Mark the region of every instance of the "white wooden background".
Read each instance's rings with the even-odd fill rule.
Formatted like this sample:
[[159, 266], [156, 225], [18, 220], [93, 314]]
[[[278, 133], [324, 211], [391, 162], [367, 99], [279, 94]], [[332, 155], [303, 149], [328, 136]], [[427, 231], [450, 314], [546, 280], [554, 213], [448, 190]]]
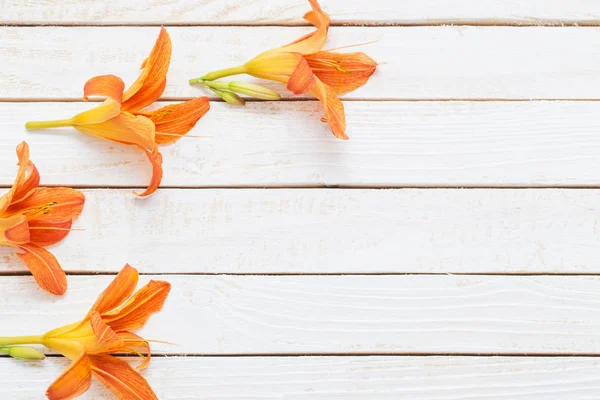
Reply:
[[[174, 287], [163, 312], [153, 317], [142, 333], [150, 338], [175, 342], [179, 346], [155, 345], [157, 355], [145, 374], [161, 399], [599, 399], [600, 395], [600, 32], [600, 4], [597, 0], [379, 0], [363, 2], [320, 0], [333, 21], [328, 47], [375, 41], [361, 49], [383, 64], [366, 87], [345, 96], [350, 142], [337, 141], [320, 121], [321, 106], [313, 100], [250, 102], [244, 109], [217, 102], [191, 133], [202, 138], [187, 138], [164, 150], [164, 187], [149, 200], [133, 199], [131, 189], [145, 186], [151, 173], [144, 157], [135, 150], [83, 136], [70, 129], [27, 133], [22, 126], [29, 119], [59, 118], [90, 107], [80, 101], [83, 83], [92, 75], [113, 73], [133, 82], [163, 23], [171, 34], [174, 50], [164, 102], [205, 94], [200, 88], [188, 86], [187, 79], [246, 60], [260, 51], [283, 44], [310, 30], [299, 17], [309, 8], [306, 0], [112, 0], [0, 0], [0, 186], [10, 186], [16, 172], [14, 148], [22, 140], [27, 140], [44, 184], [86, 188], [87, 204], [68, 239], [51, 249], [69, 274], [69, 293], [61, 299], [41, 292], [9, 249], [0, 249], [0, 335], [35, 334], [81, 317], [102, 288], [126, 261], [150, 276], [163, 275]], [[68, 362], [59, 356], [28, 364], [0, 357], [0, 399], [39, 399]], [[108, 399], [107, 391], [96, 384], [84, 399]]]

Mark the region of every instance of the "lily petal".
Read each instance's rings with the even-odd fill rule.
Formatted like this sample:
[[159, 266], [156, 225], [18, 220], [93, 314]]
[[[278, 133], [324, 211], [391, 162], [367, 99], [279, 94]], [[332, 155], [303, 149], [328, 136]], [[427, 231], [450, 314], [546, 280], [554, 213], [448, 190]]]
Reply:
[[378, 64], [374, 60], [364, 53], [360, 52], [352, 53], [339, 53], [324, 51], [305, 56], [307, 63], [313, 72], [321, 81], [329, 86], [338, 94], [349, 92], [358, 88], [365, 84], [376, 69]]
[[97, 311], [92, 311], [90, 314], [90, 322], [95, 335], [96, 335], [99, 344], [104, 344], [112, 342], [121, 342], [121, 340], [111, 327], [105, 323], [100, 315]]
[[162, 154], [158, 151], [158, 147], [156, 145], [152, 152], [144, 150], [145, 154], [152, 165], [153, 173], [150, 183], [148, 187], [144, 192], [140, 193], [134, 192], [135, 195], [141, 197], [145, 197], [150, 195], [154, 193], [158, 188], [162, 180], [163, 175], [163, 171], [162, 164], [163, 163]]
[[170, 283], [163, 281], [151, 281], [138, 291], [121, 307], [109, 313], [104, 314], [103, 318], [106, 323], [110, 325], [113, 330], [117, 331], [127, 331], [139, 329], [144, 325], [152, 314], [161, 310], [164, 303], [170, 291], [171, 286]]
[[75, 360], [63, 374], [50, 386], [46, 392], [46, 396], [51, 400], [67, 400], [75, 398], [83, 394], [90, 388], [92, 379], [92, 367], [89, 357], [84, 353], [79, 359]]
[[134, 114], [139, 115], [137, 114], [144, 115], [140, 110], [150, 104], [146, 103], [153, 98], [158, 99], [164, 91], [166, 84], [166, 79], [164, 79], [161, 84], [153, 88], [151, 92], [147, 92], [144, 97], [136, 96], [131, 100], [127, 102], [127, 108], [123, 111], [128, 111]]
[[29, 228], [30, 242], [42, 247], [53, 245], [63, 240], [70, 232], [72, 221], [70, 220], [63, 222], [52, 223], [50, 222], [42, 222], [33, 220], [28, 222]]
[[155, 127], [151, 120], [143, 116], [135, 116], [131, 113], [121, 112], [116, 116], [101, 123], [77, 125], [73, 126], [83, 133], [99, 137], [116, 142], [126, 144], [132, 144], [147, 150], [152, 150], [154, 146]]
[[208, 112], [210, 106], [208, 97], [201, 97], [182, 103], [166, 106], [154, 111], [143, 114], [154, 122], [156, 129], [155, 138], [156, 144], [169, 144], [175, 142], [191, 130], [202, 116]]
[[139, 272], [128, 264], [126, 264], [110, 284], [100, 295], [90, 311], [90, 315], [93, 311], [97, 311], [100, 315], [106, 313], [118, 307], [122, 304], [133, 294], [139, 278]]
[[61, 268], [56, 259], [50, 252], [32, 243], [19, 245], [19, 248], [25, 252], [16, 254], [24, 261], [38, 284], [42, 289], [52, 294], [61, 295], [65, 293], [67, 289], [67, 282], [65, 273]]
[[[17, 147], [16, 151], [18, 159], [18, 163], [19, 169], [13, 185], [10, 190], [0, 198], [0, 213], [4, 213], [11, 203], [21, 200], [29, 195], [32, 190], [39, 185], [40, 176], [34, 165], [29, 159], [29, 147], [26, 142], [22, 141]], [[27, 171], [29, 167], [33, 168], [28, 176]]]
[[121, 400], [153, 400], [157, 398], [147, 381], [126, 362], [117, 358], [106, 355], [101, 356], [89, 356], [92, 367], [92, 371], [98, 380], [104, 385]]
[[122, 102], [124, 87], [124, 83], [121, 78], [114, 75], [103, 75], [94, 77], [88, 80], [84, 86], [84, 100], [87, 101], [89, 96], [100, 96], [107, 97], [121, 104]]
[[159, 98], [163, 91], [170, 62], [172, 47], [170, 37], [164, 27], [161, 27], [161, 31], [149, 57], [143, 63], [143, 70], [138, 78], [125, 92], [123, 96], [123, 110], [133, 112], [141, 109], [151, 104]]
[[92, 78], [84, 85], [84, 100], [87, 100], [89, 96], [107, 96], [108, 98], [100, 105], [91, 109], [78, 114], [70, 120], [74, 126], [78, 125], [99, 124], [118, 116], [121, 111], [121, 104], [123, 93], [124, 84], [121, 79], [113, 75], [105, 75]]
[[8, 218], [0, 218], [0, 242], [4, 242], [7, 244], [14, 245], [25, 244], [30, 241], [30, 237], [29, 226], [26, 217], [22, 215], [14, 215]]
[[9, 207], [6, 211], [9, 213], [17, 213], [26, 215], [29, 220], [41, 222], [63, 222], [77, 217], [82, 211], [85, 201], [85, 195], [81, 192], [77, 190], [69, 188], [44, 188], [36, 188], [29, 197]]
[[315, 83], [315, 77], [313, 73], [306, 60], [302, 56], [300, 60], [290, 78], [287, 84], [287, 89], [291, 91], [295, 94], [301, 94], [306, 92], [310, 90], [314, 87]]
[[124, 348], [131, 350], [137, 351], [140, 356], [142, 356], [142, 352], [146, 354], [142, 363], [135, 368], [137, 370], [141, 370], [146, 368], [149, 363], [151, 359], [151, 353], [150, 346], [149, 342], [145, 340], [139, 336], [131, 332], [123, 331], [118, 334], [121, 339], [123, 343]]
[[277, 81], [287, 83], [289, 78], [294, 72], [299, 64], [302, 60], [302, 55], [299, 53], [284, 52], [286, 53], [274, 53], [270, 51], [269, 52], [265, 52], [244, 64], [244, 68], [246, 73], [258, 78]]
[[334, 135], [338, 138], [346, 140], [348, 137], [345, 132], [346, 126], [344, 108], [343, 104], [332, 89], [317, 78], [311, 93], [322, 102], [325, 108], [326, 118]]
[[316, 0], [309, 0], [312, 10], [304, 15], [304, 19], [314, 25], [318, 29], [315, 31], [310, 33], [291, 43], [276, 50], [278, 52], [295, 52], [303, 54], [309, 54], [317, 52], [321, 50], [325, 44], [330, 23], [330, 17], [321, 8], [319, 4]]

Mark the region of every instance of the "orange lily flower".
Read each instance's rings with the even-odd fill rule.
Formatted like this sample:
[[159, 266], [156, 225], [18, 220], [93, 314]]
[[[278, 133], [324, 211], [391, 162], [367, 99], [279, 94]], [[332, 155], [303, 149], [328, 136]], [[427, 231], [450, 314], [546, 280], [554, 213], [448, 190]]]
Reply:
[[340, 53], [322, 50], [325, 43], [330, 24], [330, 18], [321, 8], [316, 0], [309, 0], [312, 10], [303, 17], [318, 29], [285, 46], [263, 52], [243, 65], [209, 73], [200, 78], [192, 79], [189, 83], [200, 83], [238, 74], [248, 74], [255, 77], [285, 83], [288, 89], [295, 94], [310, 93], [322, 102], [325, 108], [326, 118], [334, 135], [341, 139], [347, 139], [344, 106], [336, 95], [354, 90], [364, 85], [375, 70], [378, 64], [364, 53]]
[[17, 146], [17, 152], [19, 169], [14, 183], [10, 190], [0, 198], [0, 245], [8, 246], [20, 249], [24, 253], [16, 253], [26, 264], [39, 286], [47, 292], [58, 295], [64, 294], [67, 288], [66, 276], [55, 257], [43, 247], [57, 243], [66, 237], [70, 231], [73, 219], [81, 213], [85, 200], [84, 194], [74, 189], [68, 188], [39, 188], [40, 176], [35, 166], [29, 159], [29, 148], [27, 143], [23, 142]]
[[193, 128], [197, 122], [209, 109], [208, 97], [201, 97], [183, 103], [166, 106], [153, 111], [142, 110], [157, 100], [162, 94], [166, 85], [166, 77], [169, 67], [172, 49], [170, 37], [165, 29], [161, 27], [161, 31], [149, 57], [142, 64], [142, 72], [136, 81], [126, 90], [123, 81], [114, 75], [105, 75], [92, 78], [84, 85], [84, 100], [91, 96], [101, 96], [107, 98], [102, 104], [90, 110], [80, 113], [69, 119], [52, 121], [30, 122], [26, 124], [26, 129], [38, 129], [71, 126], [83, 133], [95, 136], [123, 144], [135, 146], [144, 152], [153, 166], [153, 175], [148, 188], [138, 196], [147, 196], [156, 191], [162, 179], [162, 156], [156, 145], [169, 144], [181, 138]]
[[[40, 336], [6, 337], [0, 339], [0, 346], [31, 344], [41, 344], [60, 353], [73, 361], [66, 371], [48, 388], [46, 395], [51, 400], [62, 400], [71, 399], [81, 395], [89, 389], [93, 375], [120, 399], [151, 400], [157, 398], [147, 381], [125, 361], [110, 355], [117, 353], [135, 353], [145, 358], [136, 370], [144, 369], [150, 361], [150, 347], [147, 341], [131, 332], [141, 328], [153, 313], [160, 311], [170, 291], [170, 283], [162, 281], [151, 281], [134, 294], [138, 281], [138, 270], [126, 264], [106, 290], [101, 294], [84, 319], [78, 322], [60, 327]], [[147, 356], [142, 356], [140, 352], [145, 352]]]

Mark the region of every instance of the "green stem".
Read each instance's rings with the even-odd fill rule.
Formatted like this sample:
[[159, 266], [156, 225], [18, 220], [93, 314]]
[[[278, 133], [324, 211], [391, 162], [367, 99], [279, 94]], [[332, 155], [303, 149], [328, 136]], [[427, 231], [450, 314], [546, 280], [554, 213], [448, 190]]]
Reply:
[[24, 345], [39, 344], [43, 344], [44, 339], [42, 335], [37, 336], [27, 336], [5, 337], [0, 337], [0, 346]]
[[72, 119], [67, 119], [63, 120], [39, 121], [33, 121], [25, 123], [25, 128], [29, 130], [32, 129], [41, 129], [61, 127], [68, 127], [73, 125]]
[[228, 68], [208, 73], [203, 76], [199, 78], [190, 79], [189, 83], [194, 84], [199, 83], [204, 80], [214, 80], [229, 76], [235, 75], [242, 74], [246, 73], [246, 68], [243, 66], [238, 66], [236, 67]]

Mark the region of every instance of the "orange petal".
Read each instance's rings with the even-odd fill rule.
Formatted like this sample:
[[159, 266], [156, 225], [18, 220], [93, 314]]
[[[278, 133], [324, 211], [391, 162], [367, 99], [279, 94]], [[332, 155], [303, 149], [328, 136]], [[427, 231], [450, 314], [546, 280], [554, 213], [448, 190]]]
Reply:
[[79, 215], [83, 208], [85, 200], [85, 195], [81, 192], [77, 190], [69, 188], [37, 188], [26, 199], [11, 206], [6, 211], [10, 213], [18, 213], [26, 215], [30, 221], [47, 222], [57, 223], [71, 220]]
[[89, 110], [76, 115], [71, 120], [73, 126], [79, 126], [99, 124], [103, 123], [119, 115], [121, 111], [121, 105], [117, 102], [111, 99], [107, 99], [100, 105]]
[[108, 98], [100, 105], [89, 110], [76, 115], [71, 120], [74, 125], [99, 124], [118, 116], [121, 111], [121, 104], [123, 93], [124, 84], [121, 79], [113, 75], [105, 75], [92, 78], [84, 85], [84, 99], [87, 100], [88, 96], [107, 96]]
[[[29, 148], [26, 142], [22, 142], [17, 147], [17, 154], [19, 161], [19, 170], [17, 178], [15, 182], [15, 191], [12, 198], [12, 203], [17, 202], [27, 197], [31, 192], [34, 189], [39, 185], [40, 180], [40, 176], [38, 171], [34, 164], [29, 159]], [[31, 168], [28, 175], [27, 172], [27, 168]]]
[[94, 77], [88, 80], [84, 86], [84, 100], [87, 101], [89, 96], [105, 96], [121, 104], [124, 90], [124, 83], [121, 78], [113, 75], [103, 75]]
[[166, 81], [166, 77], [170, 62], [172, 47], [170, 38], [164, 27], [162, 27], [159, 36], [152, 50], [150, 55], [143, 64], [143, 69], [137, 80], [125, 92], [123, 96], [123, 110], [133, 112], [141, 109], [151, 104], [159, 98], [163, 91], [158, 89], [162, 86], [163, 90]]
[[42, 247], [53, 245], [63, 240], [70, 232], [72, 221], [68, 220], [69, 221], [55, 223], [34, 221], [28, 221], [29, 228], [30, 242]]
[[106, 313], [116, 308], [126, 301], [133, 293], [137, 284], [139, 276], [138, 271], [127, 263], [111, 283], [100, 295], [91, 309], [90, 314], [94, 311], [96, 311], [100, 314]]
[[105, 323], [100, 315], [97, 311], [92, 311], [90, 314], [90, 322], [95, 335], [98, 341], [98, 343], [103, 344], [114, 342], [120, 342], [121, 340], [111, 327]]
[[[153, 88], [153, 92], [148, 91], [145, 96], [135, 96], [126, 103], [127, 108], [123, 111], [129, 111], [135, 114], [141, 113], [141, 109], [151, 104], [159, 98], [164, 91], [166, 84], [166, 79], [164, 79], [161, 84]], [[148, 103], [149, 99], [156, 99], [152, 101], [153, 102]]]
[[261, 54], [248, 62], [244, 66], [246, 73], [258, 78], [272, 80], [280, 82], [287, 83], [290, 78], [303, 58], [301, 54], [297, 53], [276, 53], [269, 51]]
[[123, 331], [118, 334], [123, 343], [124, 348], [129, 350], [137, 352], [141, 357], [144, 352], [146, 355], [142, 363], [136, 367], [136, 370], [141, 370], [146, 368], [149, 363], [151, 359], [151, 352], [149, 342], [145, 340], [139, 336], [133, 333], [127, 331]]
[[172, 143], [179, 139], [193, 128], [197, 122], [210, 108], [208, 97], [200, 97], [183, 103], [175, 104], [163, 107], [157, 110], [144, 114], [154, 122], [156, 129], [155, 138], [156, 144], [167, 144]]
[[145, 149], [152, 150], [154, 147], [155, 127], [151, 120], [143, 116], [135, 116], [129, 113], [121, 112], [115, 117], [100, 123], [94, 124], [74, 125], [77, 129], [83, 133], [99, 137], [116, 142], [126, 144], [132, 144]]
[[42, 289], [52, 294], [61, 295], [65, 293], [67, 288], [67, 282], [65, 273], [61, 268], [56, 259], [50, 252], [32, 243], [27, 243], [18, 247], [26, 253], [16, 253], [24, 261], [38, 284]]
[[162, 180], [163, 174], [162, 161], [163, 163], [162, 154], [158, 150], [158, 146], [155, 146], [152, 152], [143, 150], [148, 158], [152, 165], [153, 173], [150, 183], [148, 187], [144, 192], [140, 193], [134, 192], [134, 194], [140, 197], [145, 197], [150, 195], [154, 193], [158, 188]]
[[147, 381], [126, 362], [117, 358], [106, 355], [101, 356], [90, 356], [92, 367], [92, 371], [98, 380], [112, 392], [118, 398], [122, 400], [152, 400], [157, 398]]
[[295, 94], [301, 94], [306, 92], [310, 90], [315, 84], [315, 78], [307, 62], [304, 58], [300, 58], [300, 60], [290, 78], [287, 84], [287, 89], [291, 91]]
[[16, 245], [21, 244], [27, 244], [30, 240], [29, 226], [26, 217], [22, 215], [13, 215], [12, 217], [0, 219], [0, 242], [9, 242]]
[[314, 25], [317, 29], [317, 30], [304, 36], [297, 40], [275, 51], [279, 52], [295, 52], [303, 54], [309, 54], [317, 52], [321, 50], [325, 44], [330, 23], [330, 17], [321, 8], [316, 0], [309, 0], [312, 10], [304, 15], [304, 19]]
[[120, 308], [109, 313], [103, 315], [105, 322], [110, 325], [113, 330], [117, 331], [129, 331], [138, 329], [142, 327], [153, 313], [160, 311], [170, 291], [171, 286], [168, 282], [162, 281], [151, 281], [138, 291]]
[[51, 400], [64, 400], [73, 399], [85, 393], [90, 387], [92, 379], [92, 368], [89, 357], [84, 353], [79, 359], [75, 360], [61, 376], [50, 386], [46, 392], [46, 396]]
[[345, 132], [346, 128], [344, 106], [333, 90], [323, 83], [317, 78], [311, 93], [322, 102], [325, 108], [326, 118], [334, 135], [338, 138], [346, 140], [348, 137]]
[[331, 87], [337, 93], [345, 93], [356, 89], [365, 84], [376, 69], [378, 64], [372, 59], [362, 52], [350, 53], [337, 53], [324, 51], [306, 56], [306, 60], [314, 74], [324, 83]]
[[12, 203], [15, 203], [24, 199], [31, 194], [34, 189], [38, 187], [40, 180], [40, 176], [38, 170], [32, 162], [29, 162], [28, 165], [31, 169], [29, 174], [20, 184], [16, 189], [12, 199]]
[[[33, 164], [29, 159], [29, 148], [26, 142], [22, 141], [17, 147], [16, 151], [18, 158], [19, 169], [13, 185], [10, 190], [1, 197], [0, 198], [0, 213], [4, 213], [11, 203], [18, 201], [26, 197], [39, 183], [39, 173]], [[33, 167], [29, 175], [26, 174], [29, 167]]]

